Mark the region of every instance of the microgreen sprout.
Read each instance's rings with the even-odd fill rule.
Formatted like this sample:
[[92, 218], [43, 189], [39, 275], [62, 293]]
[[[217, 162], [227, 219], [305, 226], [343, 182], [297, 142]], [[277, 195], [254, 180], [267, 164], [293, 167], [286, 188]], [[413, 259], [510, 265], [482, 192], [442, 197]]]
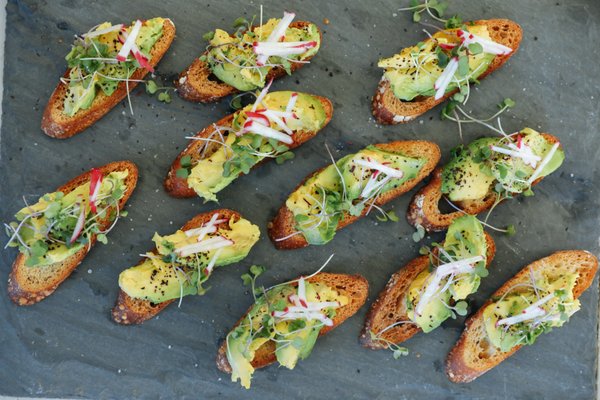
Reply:
[[171, 86], [158, 86], [155, 80], [148, 80], [145, 82], [146, 88], [146, 93], [153, 95], [159, 91], [162, 91], [158, 94], [157, 99], [162, 102], [166, 103], [170, 103], [172, 100], [169, 91], [176, 91], [176, 88]]
[[383, 330], [377, 333], [377, 334], [371, 331], [369, 331], [370, 338], [372, 342], [379, 343], [383, 345], [388, 349], [392, 351], [394, 359], [398, 359], [409, 354], [409, 349], [405, 347], [399, 345], [381, 336], [384, 332], [391, 328], [400, 324], [406, 323], [415, 324], [411, 321], [399, 321], [387, 327]]
[[[112, 176], [104, 177], [100, 174], [87, 197], [82, 194], [67, 201], [63, 192], [56, 192], [44, 195], [39, 201], [46, 206], [39, 211], [28, 205], [16, 215], [17, 221], [9, 224], [4, 224], [6, 232], [10, 237], [5, 247], [18, 247], [20, 252], [27, 255], [26, 265], [30, 266], [41, 265], [56, 258], [48, 258], [49, 253], [59, 247], [73, 248], [77, 249], [85, 246], [89, 249], [95, 239], [103, 243], [107, 243], [106, 234], [112, 230], [120, 216], [119, 209], [119, 203], [125, 192], [125, 187], [122, 180]], [[101, 192], [100, 185], [103, 180], [107, 183]], [[92, 170], [92, 176], [99, 170]], [[108, 227], [102, 228], [108, 223]]]
[[413, 11], [413, 22], [421, 22], [421, 13], [426, 12], [432, 19], [445, 24], [449, 21], [442, 18], [449, 4], [445, 1], [439, 0], [425, 0], [422, 4], [417, 0], [410, 0], [410, 7], [402, 8], [398, 9], [398, 11]]

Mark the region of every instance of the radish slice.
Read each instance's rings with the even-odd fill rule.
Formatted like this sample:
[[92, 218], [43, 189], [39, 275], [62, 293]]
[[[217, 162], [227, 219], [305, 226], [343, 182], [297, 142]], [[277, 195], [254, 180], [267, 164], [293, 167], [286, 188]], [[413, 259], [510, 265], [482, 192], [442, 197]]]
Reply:
[[374, 161], [358, 159], [359, 160], [353, 160], [354, 164], [364, 167], [369, 169], [376, 170], [389, 176], [395, 178], [402, 178], [404, 174], [401, 170], [395, 169]]
[[438, 46], [443, 49], [446, 50], [451, 50], [458, 45], [454, 43], [438, 43]]
[[480, 37], [469, 32], [466, 32], [462, 30], [458, 30], [457, 34], [461, 39], [464, 46], [468, 46], [469, 44], [476, 43], [480, 44], [482, 46], [483, 52], [498, 55], [505, 55], [509, 54], [513, 51], [512, 48], [506, 46], [496, 42]]
[[268, 117], [261, 112], [246, 111], [245, 113], [249, 119], [250, 119], [254, 120], [258, 122], [263, 121], [265, 126], [270, 126], [270, 122]]
[[103, 178], [103, 175], [101, 171], [95, 168], [93, 168], [90, 173], [90, 184], [89, 201], [91, 210], [93, 213], [97, 213], [97, 208], [95, 202], [96, 201], [101, 187], [101, 183]]
[[470, 273], [473, 269], [473, 264], [483, 260], [483, 256], [478, 256], [456, 261], [438, 266], [415, 308], [415, 314], [420, 316], [424, 308], [427, 304], [434, 296], [438, 290], [441, 282], [443, 278], [451, 274]]
[[120, 30], [125, 26], [122, 24], [118, 24], [100, 30], [96, 30], [91, 32], [86, 33], [82, 35], [81, 36], [85, 38], [90, 38], [99, 36], [112, 32]]
[[75, 241], [80, 235], [83, 229], [85, 222], [85, 204], [82, 202], [80, 202], [79, 205], [81, 211], [76, 224], [72, 235], [69, 241], [69, 244], [73, 244]]
[[289, 144], [293, 144], [293, 139], [289, 136], [281, 132], [266, 126], [254, 120], [250, 120], [245, 123], [241, 132], [243, 133], [247, 132], [251, 132], [268, 138], [272, 138], [284, 143]]
[[446, 90], [458, 68], [458, 58], [456, 57], [451, 58], [446, 67], [442, 73], [434, 83], [434, 88], [436, 91], [434, 99], [437, 100], [441, 99], [444, 95]]
[[254, 112], [264, 99], [267, 94], [270, 87], [273, 82], [273, 78], [271, 78], [269, 82], [262, 90], [256, 100], [251, 110], [253, 112]]
[[208, 222], [204, 223], [201, 227], [187, 230], [184, 232], [187, 237], [198, 236], [198, 241], [201, 241], [207, 233], [213, 233], [217, 231], [217, 225], [230, 221], [227, 219], [218, 219], [219, 213], [214, 213]]
[[215, 253], [213, 257], [209, 263], [206, 268], [207, 274], [210, 274], [212, 271], [220, 255], [223, 250], [223, 248], [219, 248]]
[[509, 156], [523, 159], [525, 163], [529, 165], [533, 168], [535, 168], [538, 162], [542, 158], [534, 154], [532, 149], [528, 146], [522, 144], [522, 146], [516, 150], [512, 150], [501, 147], [495, 146], [491, 146], [492, 150], [498, 153], [509, 155]]
[[553, 145], [553, 146], [532, 174], [527, 183], [530, 185], [537, 179], [543, 169], [549, 162], [560, 145], [559, 141]]
[[496, 322], [496, 326], [503, 325], [509, 326], [514, 324], [532, 319], [546, 314], [546, 312], [541, 306], [551, 300], [556, 296], [552, 293], [532, 304], [521, 312], [521, 314], [515, 316], [502, 319]]
[[289, 135], [293, 135], [293, 132], [286, 124], [276, 113], [271, 110], [265, 110], [260, 113], [264, 116], [268, 117], [267, 121], [271, 120], [274, 122], [281, 128]]
[[142, 23], [138, 18], [134, 24], [133, 28], [132, 28], [130, 33], [127, 37], [125, 42], [122, 47], [117, 56], [117, 60], [122, 62], [125, 61], [128, 55], [131, 51], [134, 45], [135, 45], [135, 41], [138, 35], [142, 25]]
[[316, 47], [317, 43], [316, 41], [305, 41], [303, 42], [286, 42], [276, 43], [254, 42], [253, 47], [253, 52], [260, 56], [280, 56], [301, 54], [312, 48]]
[[[292, 21], [295, 17], [295, 13], [284, 12], [284, 16], [279, 22], [273, 30], [265, 42], [274, 42], [283, 41], [285, 38], [285, 33], [288, 27]], [[268, 56], [264, 55], [258, 55], [256, 62], [259, 67], [263, 65], [268, 61]]]
[[294, 107], [298, 99], [298, 94], [299, 93], [295, 92], [291, 94], [290, 98], [286, 107], [286, 113], [292, 113]]
[[198, 243], [195, 243], [177, 248], [175, 251], [182, 257], [186, 257], [193, 254], [201, 252], [207, 252], [211, 250], [214, 250], [233, 245], [235, 242], [220, 236], [210, 238]]
[[330, 302], [308, 302], [306, 296], [306, 286], [304, 277], [298, 280], [297, 294], [290, 295], [288, 299], [293, 305], [287, 307], [282, 311], [275, 311], [270, 315], [282, 321], [287, 320], [299, 319], [312, 320], [318, 320], [327, 326], [333, 326], [333, 321], [320, 311], [326, 308], [339, 307], [340, 303], [336, 301]]
[[[131, 51], [141, 67], [146, 69], [151, 72], [154, 72], [154, 68], [149, 64], [149, 60], [139, 49], [134, 41], [131, 47]], [[122, 30], [122, 34], [125, 39], [128, 40], [129, 36], [126, 31], [127, 30]], [[118, 36], [119, 41], [124, 44], [124, 42], [121, 36]]]

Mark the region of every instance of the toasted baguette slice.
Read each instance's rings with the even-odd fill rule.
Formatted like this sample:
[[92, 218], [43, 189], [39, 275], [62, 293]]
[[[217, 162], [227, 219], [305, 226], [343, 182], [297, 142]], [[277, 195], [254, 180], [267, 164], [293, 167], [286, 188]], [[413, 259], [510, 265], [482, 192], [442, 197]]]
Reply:
[[[423, 187], [413, 196], [407, 212], [407, 219], [410, 224], [415, 227], [420, 225], [429, 232], [435, 232], [444, 230], [457, 218], [465, 214], [476, 215], [491, 208], [494, 204], [497, 197], [492, 187], [485, 196], [479, 199], [456, 202], [452, 203], [462, 210], [449, 213], [442, 213], [438, 207], [443, 195], [441, 191], [442, 183], [442, 168], [436, 168], [427, 185]], [[541, 133], [547, 141], [553, 144], [560, 141], [556, 137], [547, 133]], [[532, 182], [532, 186], [537, 184], [544, 178], [541, 177]]]
[[[360, 275], [355, 275], [328, 273], [320, 273], [308, 279], [308, 282], [318, 282], [334, 288], [349, 299], [349, 304], [336, 309], [336, 314], [333, 320], [333, 326], [324, 326], [319, 333], [319, 336], [324, 335], [341, 324], [359, 310], [365, 302], [368, 294], [368, 281]], [[254, 358], [250, 364], [256, 369], [261, 368], [276, 362], [276, 357], [275, 353], [276, 347], [274, 341], [268, 341], [256, 350]], [[233, 372], [227, 358], [227, 342], [224, 340], [218, 351], [216, 362], [218, 369], [224, 372], [229, 373]], [[234, 328], [238, 326], [240, 322], [246, 318], [247, 312], [236, 324]], [[252, 307], [248, 308], [249, 313]]]
[[446, 366], [446, 373], [451, 381], [457, 383], [468, 383], [493, 368], [509, 357], [523, 346], [517, 346], [507, 352], [503, 352], [498, 348], [494, 347], [488, 339], [483, 319], [483, 311], [492, 302], [492, 298], [497, 298], [503, 295], [512, 287], [518, 283], [530, 281], [530, 267], [534, 271], [552, 271], [556, 273], [579, 273], [573, 292], [575, 300], [591, 285], [598, 267], [598, 259], [588, 251], [574, 250], [556, 252], [546, 257], [536, 261], [524, 268], [497, 290], [485, 304], [473, 315], [467, 320], [465, 329], [460, 338], [447, 357]]
[[[458, 89], [446, 93], [442, 98], [435, 100], [433, 96], [429, 97], [419, 97], [411, 101], [403, 101], [397, 98], [394, 94], [389, 82], [383, 76], [377, 88], [376, 93], [372, 100], [372, 112], [377, 121], [382, 124], [396, 124], [409, 122], [447, 99], [456, 93]], [[487, 25], [490, 36], [493, 41], [509, 47], [514, 50], [508, 55], [497, 55], [487, 69], [479, 76], [478, 80], [482, 79], [500, 67], [515, 53], [519, 46], [522, 39], [522, 28], [516, 23], [507, 19], [492, 19], [486, 20], [473, 21], [475, 25]]]
[[[428, 160], [423, 166], [418, 176], [407, 181], [396, 189], [387, 192], [377, 198], [375, 205], [380, 206], [385, 204], [410, 190], [423, 179], [430, 174], [437, 164], [440, 158], [440, 149], [435, 143], [424, 141], [395, 141], [383, 144], [375, 144], [376, 147], [383, 150], [400, 153], [408, 157], [424, 157]], [[277, 249], [293, 249], [302, 248], [309, 245], [302, 234], [297, 234], [290, 236], [296, 232], [294, 217], [292, 212], [284, 203], [273, 220], [268, 227], [268, 234]], [[360, 216], [353, 216], [345, 211], [343, 217], [339, 222], [336, 230], [341, 229], [366, 215], [368, 211], [368, 207], [366, 207]], [[308, 179], [322, 171], [325, 167], [316, 171], [307, 177], [298, 185], [294, 191], [303, 185]], [[289, 237], [284, 240], [278, 240], [278, 238]]]
[[[207, 103], [217, 101], [231, 94], [240, 92], [236, 88], [219, 80], [212, 72], [207, 63], [197, 58], [193, 62], [188, 68], [179, 75], [179, 79], [175, 83], [179, 96], [187, 101]], [[267, 83], [271, 79], [277, 79], [287, 74], [283, 68], [275, 67], [270, 70], [266, 78]], [[310, 24], [310, 22], [302, 21], [298, 21], [290, 24], [290, 28], [302, 28]], [[291, 65], [291, 73], [304, 66], [304, 62], [300, 63], [296, 62]], [[310, 61], [313, 57], [308, 57], [304, 61]], [[319, 29], [319, 33], [322, 43], [322, 35]], [[203, 55], [209, 54], [207, 50]]]
[[[21, 306], [34, 304], [42, 300], [54, 292], [59, 285], [68, 277], [83, 260], [96, 241], [96, 235], [92, 235], [90, 245], [86, 246], [62, 261], [44, 266], [34, 267], [29, 267], [25, 265], [27, 257], [20, 252], [13, 264], [8, 281], [8, 292], [12, 301]], [[99, 168], [104, 175], [117, 171], [129, 171], [128, 176], [124, 179], [127, 189], [119, 203], [119, 210], [123, 208], [136, 186], [138, 175], [138, 171], [136, 165], [129, 161], [121, 161], [111, 163]], [[56, 190], [67, 194], [91, 179], [89, 171], [78, 176]], [[111, 224], [107, 212], [107, 217], [99, 222], [101, 231], [107, 229]]]
[[[164, 181], [164, 187], [169, 195], [180, 198], [193, 197], [197, 195], [193, 188], [189, 187], [185, 178], [181, 178], [177, 176], [177, 170], [181, 168], [181, 163], [180, 161], [183, 156], [189, 155], [193, 163], [199, 159], [201, 150], [205, 142], [198, 140], [191, 140], [189, 145], [179, 154], [173, 163]], [[230, 128], [235, 114], [230, 114], [199, 132], [194, 136], [206, 138], [210, 136], [215, 130], [214, 125]], [[292, 137], [294, 142], [288, 146], [291, 149], [298, 147], [315, 136], [319, 131], [295, 131]], [[329, 99], [321, 96], [311, 95], [320, 101], [325, 111], [326, 117], [323, 128], [330, 122], [333, 114], [333, 105]], [[252, 168], [254, 168], [269, 160], [267, 157]]]
[[[42, 131], [49, 136], [60, 139], [66, 139], [86, 129], [101, 118], [120, 102], [140, 83], [135, 80], [142, 80], [149, 72], [143, 68], [138, 68], [132, 75], [129, 82], [120, 82], [112, 95], [107, 97], [100, 89], [97, 93], [90, 107], [84, 110], [80, 110], [72, 117], [63, 114], [64, 102], [68, 87], [64, 83], [60, 82], [52, 94], [44, 112], [41, 124]], [[155, 67], [167, 51], [175, 37], [175, 26], [170, 19], [164, 19], [163, 34], [153, 47], [150, 54], [151, 58], [149, 62], [151, 66]], [[71, 70], [67, 70], [64, 77], [68, 77]]]
[[[406, 306], [406, 297], [411, 284], [418, 275], [429, 266], [429, 256], [421, 256], [411, 261], [392, 276], [385, 287], [380, 293], [368, 312], [363, 329], [359, 337], [359, 341], [364, 347], [372, 349], [386, 349], [389, 342], [397, 344], [405, 341], [422, 331], [417, 325], [409, 323], [398, 325], [381, 333], [386, 328], [400, 321], [409, 321]], [[495, 254], [495, 244], [491, 236], [485, 231], [485, 238], [487, 246], [486, 259], [486, 268], [488, 268]], [[378, 335], [381, 341], [373, 340], [370, 333]]]
[[[140, 324], [147, 320], [152, 318], [174, 301], [175, 299], [157, 303], [142, 299], [133, 298], [120, 289], [116, 303], [111, 313], [114, 322], [125, 325], [136, 324]], [[219, 209], [197, 215], [186, 223], [180, 230], [187, 230], [201, 227], [205, 223], [209, 221], [216, 212], [225, 219], [229, 219], [232, 217], [241, 218], [241, 215], [235, 211], [228, 209]], [[154, 249], [152, 252], [156, 254], [158, 250]], [[143, 258], [138, 265], [145, 261]]]

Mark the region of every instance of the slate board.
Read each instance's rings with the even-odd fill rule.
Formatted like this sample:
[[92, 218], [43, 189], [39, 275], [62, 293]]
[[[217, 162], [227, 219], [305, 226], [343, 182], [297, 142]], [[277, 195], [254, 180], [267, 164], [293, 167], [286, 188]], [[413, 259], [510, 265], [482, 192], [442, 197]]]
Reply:
[[[176, 98], [167, 106], [137, 89], [132, 97], [135, 116], [129, 116], [125, 101], [89, 130], [64, 142], [44, 136], [39, 128], [43, 107], [63, 71], [72, 36], [104, 20], [119, 22], [156, 16], [170, 16], [177, 25], [177, 38], [158, 69], [164, 78], [182, 71], [206, 45], [201, 36], [212, 28], [228, 27], [237, 16], [258, 13], [258, 3], [207, 1], [118, 2], [65, 0], [55, 1], [10, 1], [8, 5], [0, 179], [0, 220], [9, 221], [22, 204], [21, 195], [33, 200], [87, 169], [120, 159], [132, 159], [141, 168], [139, 185], [129, 203], [129, 217], [117, 225], [106, 246], [98, 245], [74, 274], [53, 295], [34, 307], [19, 308], [0, 295], [0, 395], [82, 398], [401, 398], [592, 398], [596, 390], [598, 284], [582, 296], [582, 308], [567, 326], [543, 337], [532, 347], [526, 348], [492, 372], [468, 385], [452, 385], [443, 374], [443, 360], [461, 332], [464, 320], [450, 321], [433, 333], [418, 335], [407, 343], [412, 354], [396, 361], [389, 352], [365, 350], [356, 341], [367, 307], [334, 332], [319, 340], [312, 355], [291, 371], [274, 366], [256, 372], [251, 391], [244, 390], [216, 369], [214, 361], [219, 342], [252, 301], [239, 277], [254, 262], [269, 267], [261, 281], [267, 285], [313, 271], [335, 252], [328, 270], [364, 274], [372, 285], [368, 305], [394, 271], [419, 254], [404, 217], [397, 223], [378, 223], [373, 215], [340, 232], [329, 245], [288, 252], [276, 251], [266, 236], [265, 226], [289, 193], [305, 175], [328, 162], [324, 144], [328, 143], [338, 157], [369, 144], [401, 139], [429, 139], [440, 144], [446, 161], [450, 149], [460, 143], [455, 125], [438, 119], [439, 108], [406, 125], [379, 127], [371, 120], [370, 100], [381, 74], [376, 61], [424, 38], [423, 27], [410, 22], [410, 14], [397, 11], [406, 1], [333, 2], [307, 1], [285, 3], [263, 0], [265, 16], [279, 17], [283, 9], [297, 10], [298, 18], [317, 22], [323, 30], [323, 49], [309, 66], [275, 84], [275, 89], [294, 89], [331, 97], [335, 106], [333, 121], [320, 135], [297, 151], [295, 160], [283, 166], [268, 164], [221, 192], [221, 206], [235, 208], [261, 227], [264, 236], [248, 258], [239, 264], [219, 269], [211, 279], [212, 289], [203, 297], [186, 297], [180, 309], [173, 305], [143, 326], [125, 327], [112, 323], [108, 316], [117, 294], [117, 277], [121, 270], [136, 263], [140, 254], [150, 248], [153, 232], [169, 233], [196, 214], [217, 207], [195, 199], [175, 200], [162, 191], [162, 181], [170, 163], [187, 142], [185, 137], [228, 113], [228, 101], [213, 105], [196, 105]], [[535, 188], [536, 196], [500, 206], [489, 221], [496, 225], [517, 224], [517, 235], [509, 238], [493, 233], [498, 249], [491, 273], [472, 302], [472, 310], [523, 266], [558, 249], [583, 248], [598, 254], [600, 181], [598, 173], [599, 81], [600, 1], [491, 1], [479, 2], [453, 1], [450, 10], [469, 19], [503, 17], [514, 19], [524, 27], [524, 39], [520, 50], [505, 67], [486, 79], [473, 93], [467, 108], [481, 116], [490, 115], [505, 96], [517, 100], [517, 107], [503, 118], [504, 129], [512, 132], [526, 125], [559, 135], [568, 156], [560, 171]], [[16, 250], [0, 252], [4, 277], [0, 282], [0, 292], [6, 293], [6, 279]], [[409, 200], [409, 194], [387, 206], [403, 217]], [[466, 142], [488, 132], [478, 126], [466, 126]]]

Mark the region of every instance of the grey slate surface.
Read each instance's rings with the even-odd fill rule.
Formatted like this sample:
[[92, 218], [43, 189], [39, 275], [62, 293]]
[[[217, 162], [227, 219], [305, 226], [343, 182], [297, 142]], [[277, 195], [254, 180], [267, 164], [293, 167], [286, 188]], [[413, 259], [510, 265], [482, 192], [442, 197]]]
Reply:
[[[396, 11], [405, 1], [336, 2], [304, 1], [264, 1], [265, 16], [279, 17], [283, 9], [297, 10], [298, 18], [318, 22], [324, 33], [324, 46], [311, 65], [276, 83], [274, 88], [300, 90], [330, 97], [336, 106], [332, 122], [320, 135], [297, 151], [295, 161], [281, 166], [269, 163], [221, 192], [221, 206], [235, 208], [261, 227], [264, 236], [245, 262], [218, 270], [211, 279], [212, 289], [203, 297], [186, 297], [180, 309], [172, 305], [156, 319], [135, 327], [117, 326], [108, 319], [116, 298], [118, 272], [138, 262], [138, 254], [150, 248], [152, 232], [170, 233], [194, 215], [217, 207], [194, 199], [178, 200], [167, 197], [161, 183], [172, 160], [186, 144], [184, 137], [228, 113], [227, 100], [215, 105], [195, 105], [176, 98], [167, 106], [137, 89], [132, 97], [135, 116], [129, 116], [124, 102], [89, 130], [64, 142], [47, 138], [39, 128], [43, 108], [63, 69], [72, 36], [104, 20], [118, 22], [161, 15], [171, 17], [177, 25], [178, 37], [158, 69], [167, 78], [184, 69], [205, 46], [201, 36], [210, 29], [229, 26], [237, 16], [258, 13], [258, 2], [178, 1], [145, 2], [140, 0], [126, 2], [65, 0], [61, 1], [8, 1], [3, 114], [0, 148], [0, 220], [9, 221], [22, 204], [21, 195], [32, 200], [91, 167], [129, 158], [140, 166], [140, 183], [129, 203], [129, 217], [118, 224], [106, 246], [98, 245], [74, 274], [53, 295], [34, 307], [19, 308], [0, 295], [0, 395], [82, 398], [411, 398], [547, 398], [590, 399], [596, 392], [598, 285], [594, 285], [582, 298], [582, 308], [567, 326], [544, 337], [470, 385], [452, 385], [443, 374], [443, 359], [460, 334], [463, 320], [451, 321], [432, 333], [409, 340], [410, 356], [394, 361], [390, 352], [374, 352], [359, 347], [357, 337], [367, 308], [316, 344], [313, 354], [293, 371], [273, 366], [256, 372], [251, 391], [244, 390], [215, 368], [214, 359], [219, 342], [252, 301], [239, 277], [251, 264], [260, 263], [269, 267], [261, 281], [267, 285], [313, 271], [335, 252], [328, 270], [364, 274], [371, 284], [369, 305], [392, 273], [418, 254], [419, 246], [410, 237], [412, 230], [402, 217], [399, 224], [381, 224], [372, 215], [339, 233], [329, 245], [288, 252], [277, 252], [266, 237], [266, 225], [288, 194], [305, 175], [328, 161], [323, 143], [329, 143], [338, 157], [372, 143], [403, 139], [429, 139], [441, 145], [446, 160], [450, 149], [460, 142], [455, 125], [438, 119], [439, 108], [407, 125], [379, 128], [370, 117], [370, 100], [380, 76], [376, 61], [424, 38], [422, 26], [411, 23], [409, 14]], [[513, 201], [498, 207], [489, 221], [496, 225], [516, 224], [519, 232], [511, 239], [494, 233], [498, 251], [492, 269], [472, 303], [472, 310], [525, 264], [559, 249], [584, 248], [598, 255], [599, 220], [598, 129], [600, 125], [599, 80], [600, 2], [592, 0], [489, 1], [453, 1], [450, 10], [470, 19], [504, 17], [519, 21], [525, 32], [521, 49], [504, 68], [487, 78], [473, 94], [467, 108], [480, 116], [490, 115], [505, 96], [517, 100], [517, 107], [503, 118], [504, 129], [514, 131], [526, 125], [559, 135], [568, 155], [560, 171], [535, 188], [535, 197]], [[6, 279], [16, 250], [0, 251], [3, 275], [0, 292], [6, 293]], [[400, 216], [404, 215], [409, 199], [408, 195], [389, 204]], [[466, 142], [488, 132], [478, 126], [465, 127]]]

